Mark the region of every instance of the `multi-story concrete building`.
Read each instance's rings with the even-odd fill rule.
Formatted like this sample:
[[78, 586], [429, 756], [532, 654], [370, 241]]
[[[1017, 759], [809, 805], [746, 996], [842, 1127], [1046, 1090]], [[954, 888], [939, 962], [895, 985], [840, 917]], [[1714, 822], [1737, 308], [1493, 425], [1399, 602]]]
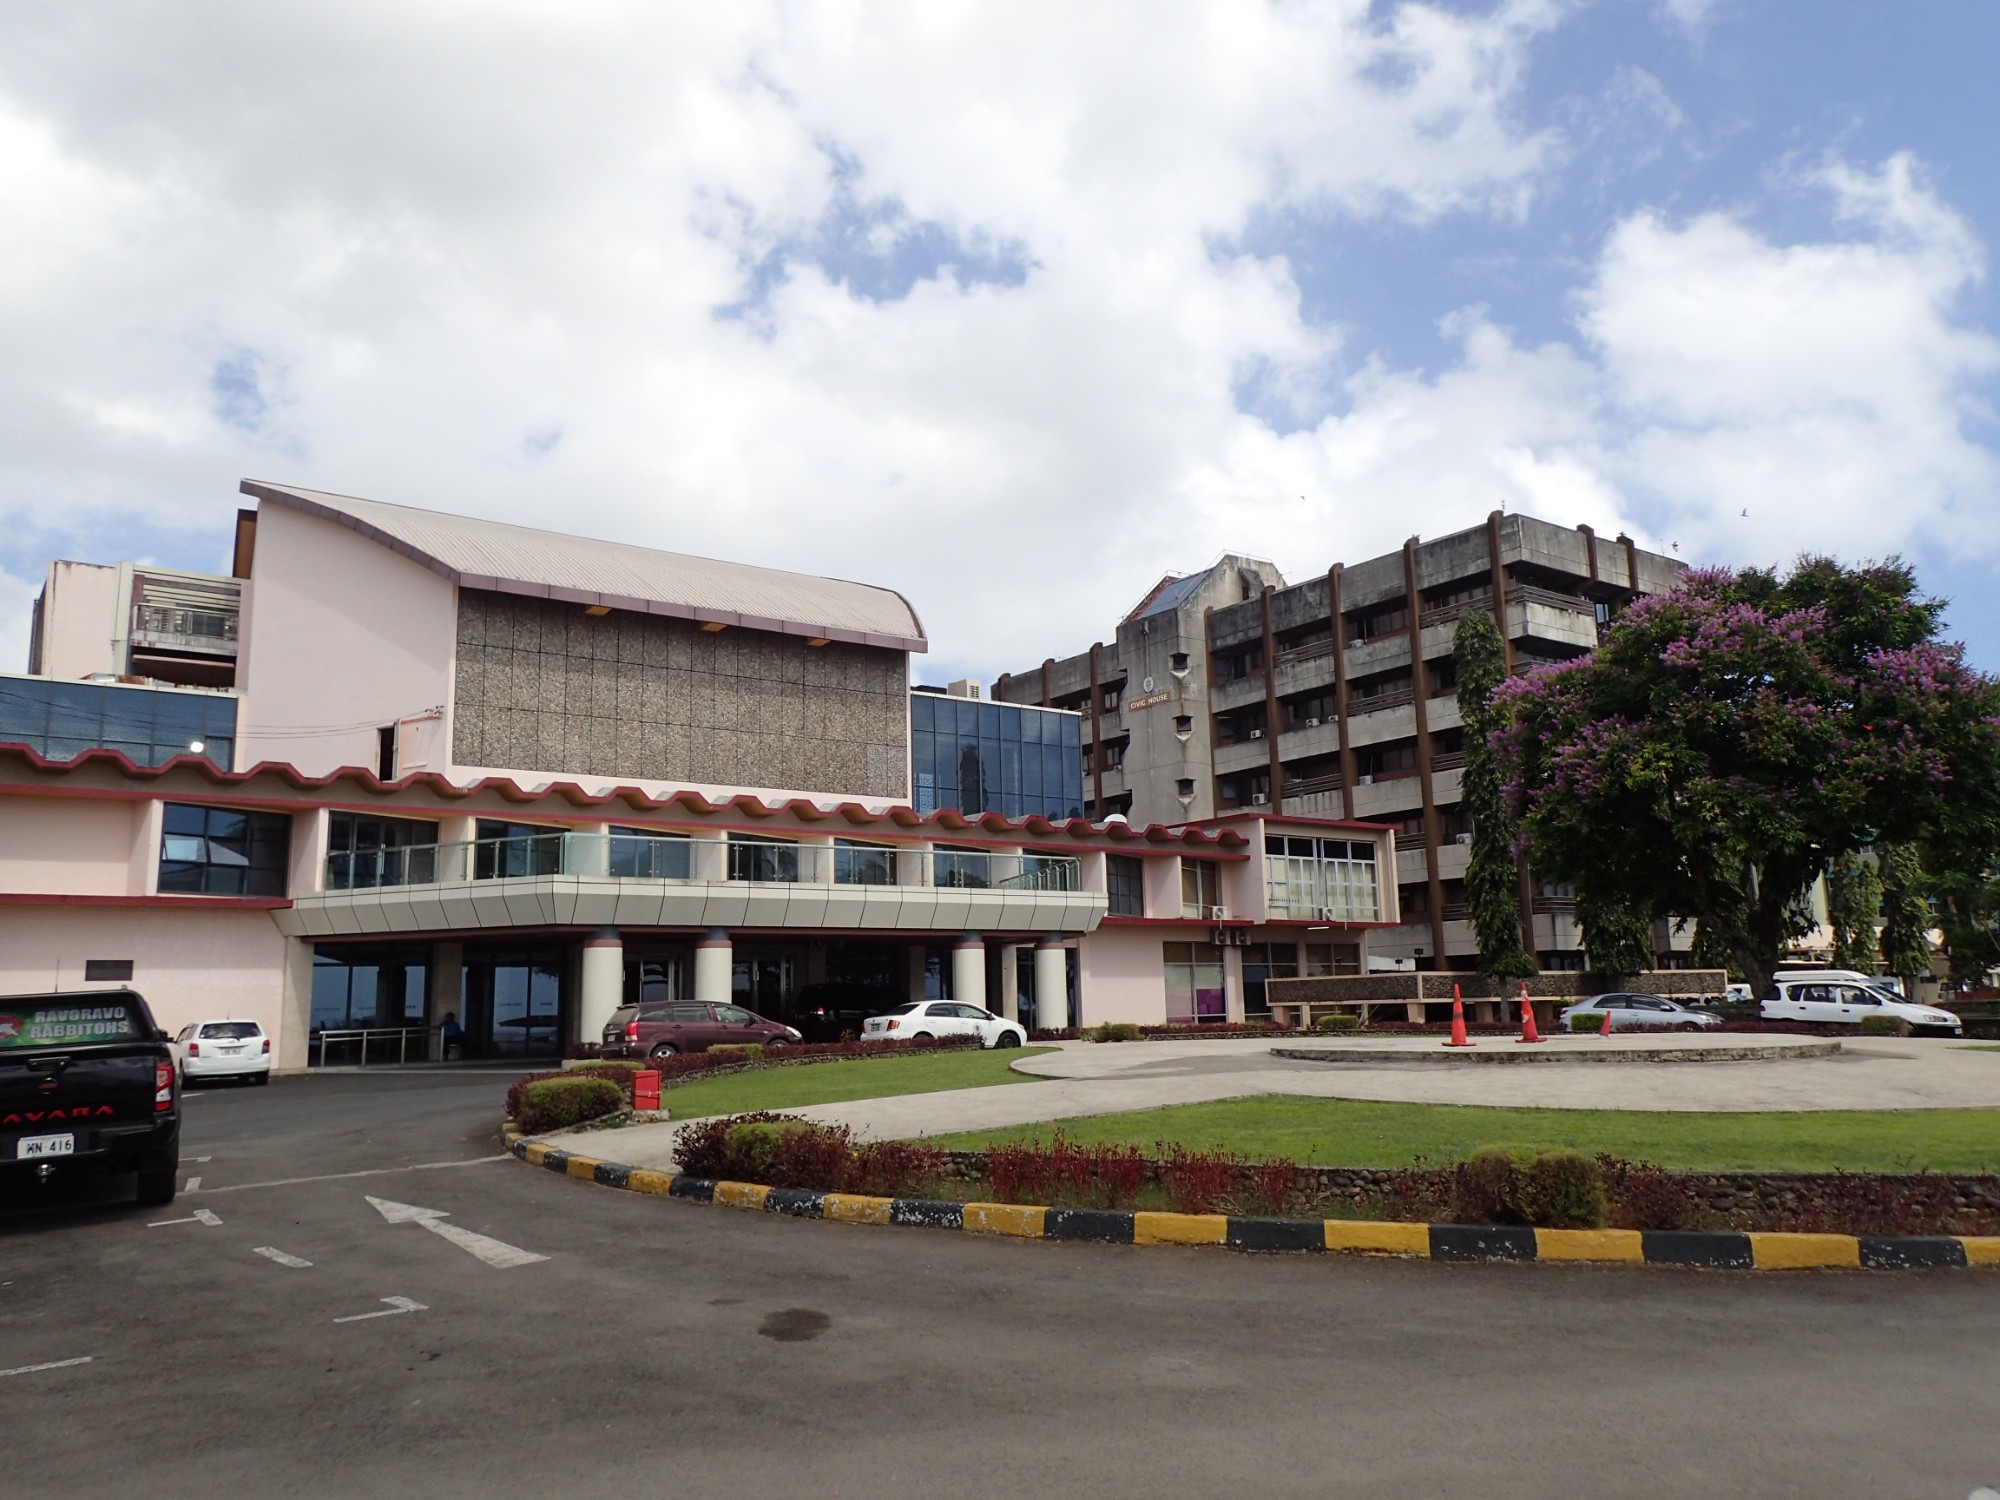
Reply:
[[[37, 613], [36, 675], [0, 680], [0, 994], [133, 983], [168, 1027], [223, 1014], [263, 1022], [282, 1067], [341, 1044], [427, 1052], [446, 1011], [463, 1018], [469, 1055], [547, 1055], [592, 1038], [621, 1001], [678, 1000], [804, 1020], [816, 991], [881, 1006], [923, 996], [986, 1006], [1042, 1024], [1234, 1020], [1261, 1011], [1266, 978], [1359, 970], [1370, 932], [1397, 924], [1392, 831], [1378, 825], [1246, 813], [1168, 828], [1075, 819], [1077, 719], [1066, 714], [909, 691], [908, 658], [927, 646], [915, 612], [893, 591], [268, 484], [244, 484], [259, 506], [239, 516], [234, 572], [203, 596], [234, 600], [225, 686], [162, 686], [144, 659], [169, 643], [137, 640], [133, 570], [60, 568]], [[912, 702], [931, 714], [917, 777], [953, 772], [952, 801], [912, 786]]]
[[[1413, 538], [1397, 551], [1287, 586], [1270, 565], [1235, 556], [1175, 585], [1187, 601], [1173, 614], [1171, 658], [1163, 673], [1143, 608], [1119, 625], [1116, 642], [997, 682], [994, 695], [1011, 701], [1066, 703], [1085, 680], [1086, 754], [1113, 776], [1086, 782], [1091, 816], [1123, 811], [1137, 823], [1170, 823], [1237, 810], [1386, 822], [1396, 827], [1402, 925], [1370, 943], [1373, 958], [1411, 960], [1420, 968], [1460, 967], [1478, 951], [1463, 896], [1471, 828], [1458, 802], [1465, 741], [1454, 689], [1452, 646], [1456, 622], [1467, 609], [1490, 610], [1502, 630], [1511, 669], [1570, 659], [1593, 648], [1605, 623], [1633, 597], [1670, 587], [1681, 565], [1632, 542], [1496, 511], [1484, 526], [1426, 542]], [[1544, 968], [1576, 967], [1581, 961], [1573, 898], [1523, 873], [1521, 898], [1533, 948]], [[1689, 943], [1663, 926], [1657, 937], [1664, 955]], [[1174, 753], [1163, 756], [1161, 729], [1168, 726]]]

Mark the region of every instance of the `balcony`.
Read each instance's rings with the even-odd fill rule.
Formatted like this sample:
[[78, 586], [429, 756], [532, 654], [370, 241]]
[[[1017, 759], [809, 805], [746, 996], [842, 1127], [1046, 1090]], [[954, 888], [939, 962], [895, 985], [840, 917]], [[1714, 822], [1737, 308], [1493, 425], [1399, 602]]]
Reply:
[[235, 658], [238, 648], [238, 618], [236, 614], [219, 611], [140, 605], [134, 609], [130, 640], [133, 647], [142, 650], [165, 650]]
[[1080, 859], [1025, 851], [854, 847], [819, 844], [553, 832], [543, 835], [335, 853], [327, 862], [324, 890], [301, 895], [277, 919], [288, 934], [305, 937], [562, 926], [668, 928], [740, 927], [888, 931], [1089, 932], [1102, 920], [1107, 897], [1082, 890]]

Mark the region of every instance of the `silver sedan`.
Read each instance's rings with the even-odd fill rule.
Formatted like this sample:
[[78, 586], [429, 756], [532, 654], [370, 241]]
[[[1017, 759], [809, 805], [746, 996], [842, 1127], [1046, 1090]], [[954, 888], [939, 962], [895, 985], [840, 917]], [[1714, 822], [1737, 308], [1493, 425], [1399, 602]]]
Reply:
[[1564, 1029], [1575, 1029], [1570, 1018], [1580, 1016], [1600, 1025], [1603, 1016], [1609, 1015], [1612, 1031], [1670, 1029], [1688, 1031], [1706, 1030], [1722, 1025], [1720, 1016], [1690, 1008], [1656, 995], [1622, 992], [1594, 996], [1568, 1008], [1562, 1013]]

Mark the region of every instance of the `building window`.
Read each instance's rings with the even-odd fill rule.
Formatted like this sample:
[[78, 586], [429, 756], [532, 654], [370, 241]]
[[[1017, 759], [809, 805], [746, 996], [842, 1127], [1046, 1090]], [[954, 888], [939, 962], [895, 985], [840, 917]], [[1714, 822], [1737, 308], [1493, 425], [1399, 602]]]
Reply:
[[564, 836], [563, 830], [494, 819], [478, 819], [475, 827], [476, 837], [473, 874], [475, 879], [514, 878], [558, 874], [562, 872]]
[[896, 850], [892, 847], [836, 838], [834, 849], [834, 880], [835, 884], [888, 886], [895, 885]]
[[1177, 796], [1183, 799], [1191, 799], [1195, 796], [1196, 784], [1193, 778], [1179, 778], [1176, 783]]
[[284, 897], [286, 893], [291, 819], [286, 815], [173, 803], [164, 806], [164, 827], [157, 888], [161, 893]]
[[1255, 944], [1244, 951], [1244, 986], [1245, 1018], [1251, 1020], [1268, 1018], [1270, 1011], [1267, 982], [1273, 979], [1298, 978], [1299, 968], [1297, 950], [1294, 944]]
[[[310, 1033], [371, 1028], [392, 1028], [423, 1024], [429, 964], [407, 953], [333, 950], [314, 953], [310, 1026]], [[334, 1052], [335, 1061], [353, 1061], [357, 1054]]]
[[1167, 943], [1162, 946], [1167, 1018], [1169, 1024], [1218, 1024], [1226, 1020], [1226, 1005], [1221, 948], [1208, 943]]
[[1082, 816], [1084, 766], [1080, 715], [992, 701], [916, 693], [910, 699], [911, 788], [917, 812], [925, 814], [948, 808], [973, 816], [995, 811], [1011, 818], [1039, 816], [1061, 821]]
[[1359, 946], [1354, 944], [1306, 943], [1305, 948], [1305, 977], [1314, 977], [1360, 974], [1361, 970]]
[[226, 771], [233, 767], [238, 699], [221, 692], [181, 691], [132, 685], [82, 682], [10, 676], [0, 692], [0, 740], [22, 743], [47, 758], [65, 762], [91, 749], [115, 750], [140, 767], [157, 767], [181, 755], [200, 755]]
[[134, 975], [135, 960], [129, 960], [86, 959], [84, 973], [84, 982], [130, 982]]
[[796, 883], [799, 878], [799, 846], [793, 843], [731, 833], [728, 843], [728, 878], [733, 881], [765, 883]]
[[1380, 899], [1375, 859], [1377, 846], [1371, 841], [1276, 835], [1266, 837], [1266, 873], [1269, 910], [1271, 917], [1336, 922], [1372, 922], [1380, 919]]
[[1181, 864], [1183, 918], [1202, 920], [1212, 919], [1214, 911], [1221, 907], [1219, 866], [1213, 861], [1183, 858]]
[[330, 813], [326, 887], [332, 890], [434, 883], [436, 876], [438, 826], [430, 821], [339, 812]]
[[687, 835], [637, 827], [614, 826], [610, 831], [607, 850], [607, 875], [618, 878], [665, 880], [685, 880], [691, 878], [691, 840]]
[[1116, 916], [1144, 916], [1144, 862], [1139, 858], [1120, 855], [1107, 855], [1107, 872], [1108, 914]]
[[1170, 671], [1176, 673], [1183, 673], [1189, 670], [1189, 654], [1185, 652], [1175, 652], [1170, 654]]
[[1189, 715], [1180, 715], [1175, 717], [1174, 724], [1175, 733], [1179, 735], [1190, 735], [1193, 731], [1193, 717]]
[[988, 888], [993, 884], [992, 859], [989, 851], [938, 846], [933, 852], [934, 884], [941, 888]]

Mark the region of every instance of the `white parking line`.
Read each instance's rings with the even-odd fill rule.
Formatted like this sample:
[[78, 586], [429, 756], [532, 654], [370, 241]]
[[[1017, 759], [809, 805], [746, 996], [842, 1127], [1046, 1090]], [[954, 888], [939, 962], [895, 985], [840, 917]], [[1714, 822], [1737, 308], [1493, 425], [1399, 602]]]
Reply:
[[93, 1356], [83, 1356], [68, 1359], [35, 1364], [0, 1370], [0, 1378], [83, 1365], [92, 1362]]
[[198, 1164], [212, 1161], [214, 1157], [207, 1155], [192, 1158], [193, 1162]]
[[223, 1222], [220, 1217], [206, 1209], [197, 1209], [193, 1214], [186, 1217], [162, 1221], [153, 1221], [146, 1227], [162, 1227], [193, 1222], [198, 1222], [211, 1227], [218, 1226]]
[[507, 1161], [512, 1159], [506, 1152], [491, 1156], [416, 1164], [403, 1167], [369, 1169], [222, 1186], [204, 1190], [205, 1196], [231, 1192], [297, 1185], [320, 1181], [349, 1179], [420, 1172]]
[[427, 1310], [427, 1306], [401, 1296], [393, 1296], [380, 1299], [390, 1305], [384, 1310], [338, 1318], [331, 1320], [337, 1324], [348, 1323], [418, 1311]]
[[274, 1247], [266, 1246], [262, 1247], [254, 1247], [254, 1252], [284, 1266], [292, 1268], [310, 1268], [313, 1263], [309, 1261], [289, 1254]]
[[199, 1190], [202, 1182], [202, 1176], [194, 1175], [188, 1178], [183, 1191], [192, 1193]]

